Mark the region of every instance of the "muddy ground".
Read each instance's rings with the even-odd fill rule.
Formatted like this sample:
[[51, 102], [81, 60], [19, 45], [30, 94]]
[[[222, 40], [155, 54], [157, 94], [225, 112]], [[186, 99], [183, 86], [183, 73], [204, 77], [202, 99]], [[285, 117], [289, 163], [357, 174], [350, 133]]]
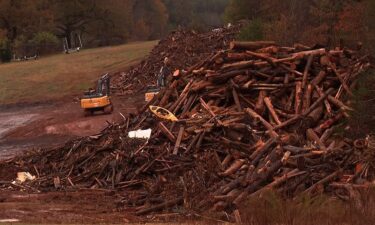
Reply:
[[4, 106], [0, 107], [0, 161], [34, 148], [53, 147], [60, 145], [71, 139], [79, 137], [94, 135], [98, 133], [108, 125], [108, 123], [118, 122], [124, 118], [120, 114], [125, 116], [131, 113], [136, 113], [137, 107], [140, 107], [143, 100], [143, 95], [132, 97], [114, 97], [113, 100], [115, 108], [113, 113], [108, 115], [98, 112], [93, 116], [85, 117], [80, 106], [78, 101], [74, 101], [70, 99], [66, 100], [62, 100], [56, 103], [41, 103], [32, 105], [22, 104], [10, 106]]
[[[113, 98], [115, 109], [111, 115], [98, 114], [85, 118], [78, 102], [71, 99], [65, 99], [53, 104], [49, 103], [43, 103], [31, 105], [22, 105], [4, 106], [0, 108], [0, 161], [6, 160], [17, 155], [36, 148], [49, 148], [61, 145], [67, 141], [79, 137], [98, 134], [109, 123], [118, 122], [123, 119], [122, 115], [126, 116], [130, 113], [136, 113], [138, 108], [143, 104], [143, 95], [123, 98], [117, 97]], [[48, 193], [32, 194], [10, 191], [0, 191], [0, 224], [7, 223], [11, 221], [19, 221], [23, 223], [83, 223], [87, 224], [98, 223], [116, 223], [133, 222], [137, 220], [119, 208], [116, 203], [118, 199], [113, 193], [106, 191], [91, 191]], [[2, 181], [0, 173], [0, 186]], [[16, 170], [13, 177], [16, 177]]]
[[2, 191], [0, 194], [0, 224], [7, 222], [16, 221], [27, 224], [44, 223], [82, 224], [103, 223], [117, 223], [136, 222], [140, 220], [122, 210], [116, 206], [116, 196], [109, 192], [93, 191], [67, 192], [59, 192], [44, 194], [27, 194], [19, 192], [9, 191], [10, 192]]

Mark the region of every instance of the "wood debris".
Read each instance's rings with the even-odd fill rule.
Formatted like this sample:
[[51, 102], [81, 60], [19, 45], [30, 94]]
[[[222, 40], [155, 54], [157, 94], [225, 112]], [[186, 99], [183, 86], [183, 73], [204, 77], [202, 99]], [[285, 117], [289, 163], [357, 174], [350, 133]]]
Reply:
[[[187, 73], [177, 77], [148, 104], [139, 115], [120, 124], [112, 125], [104, 131], [99, 139], [84, 138], [68, 144], [61, 149], [39, 152], [13, 160], [7, 164], [24, 169], [35, 167], [39, 172], [38, 178], [28, 184], [40, 190], [54, 190], [55, 186], [65, 189], [74, 189], [82, 187], [113, 189], [121, 196], [120, 204], [133, 210], [137, 216], [162, 210], [173, 211], [177, 207], [198, 212], [225, 212], [232, 217], [232, 221], [241, 221], [237, 208], [245, 199], [271, 189], [289, 197], [304, 192], [314, 194], [324, 192], [334, 193], [340, 183], [355, 183], [358, 178], [374, 179], [375, 170], [364, 173], [357, 165], [365, 151], [357, 148], [353, 140], [334, 137], [332, 129], [341, 122], [352, 109], [348, 103], [352, 85], [371, 65], [361, 52], [343, 49], [302, 49], [276, 46], [273, 42], [247, 43], [235, 43], [231, 44], [232, 50], [220, 51], [189, 69]], [[161, 106], [176, 114], [177, 122], [163, 121], [148, 111], [149, 105]], [[147, 141], [126, 138], [128, 130], [139, 129], [153, 129], [151, 138]], [[60, 180], [56, 186], [56, 176]], [[348, 61], [342, 66], [341, 61]]]
[[147, 89], [147, 85], [156, 85], [157, 77], [163, 64], [164, 58], [168, 58], [168, 66], [172, 73], [176, 71], [174, 76], [179, 76], [184, 73], [182, 69], [188, 69], [197, 64], [202, 60], [210, 56], [214, 52], [226, 48], [239, 32], [241, 24], [237, 24], [227, 28], [222, 28], [217, 30], [200, 33], [193, 30], [188, 30], [180, 28], [172, 32], [157, 44], [146, 59], [139, 64], [133, 67], [128, 71], [116, 73], [111, 79], [114, 93], [118, 95], [124, 95], [138, 92], [138, 91]]

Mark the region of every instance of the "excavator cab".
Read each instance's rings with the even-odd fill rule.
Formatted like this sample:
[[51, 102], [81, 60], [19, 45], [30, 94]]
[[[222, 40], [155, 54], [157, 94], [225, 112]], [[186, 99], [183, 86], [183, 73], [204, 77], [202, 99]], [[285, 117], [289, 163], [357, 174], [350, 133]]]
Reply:
[[110, 78], [108, 74], [104, 74], [98, 81], [97, 85], [96, 90], [95, 90], [91, 88], [87, 91], [85, 92], [83, 97], [81, 99], [81, 108], [83, 108], [85, 116], [93, 115], [95, 111], [101, 111], [105, 113], [105, 114], [109, 114], [113, 112], [113, 107], [110, 96]]
[[160, 87], [154, 86], [149, 86], [148, 85], [147, 90], [145, 94], [145, 100], [146, 102], [150, 102], [154, 97], [155, 96], [160, 92]]
[[[168, 67], [164, 66], [163, 67], [162, 66], [158, 75], [157, 84], [156, 86], [148, 86], [145, 95], [145, 100], [146, 102], [150, 102], [160, 91], [165, 85], [165, 79], [168, 74], [169, 74], [169, 70]], [[166, 65], [166, 62], [165, 63]]]

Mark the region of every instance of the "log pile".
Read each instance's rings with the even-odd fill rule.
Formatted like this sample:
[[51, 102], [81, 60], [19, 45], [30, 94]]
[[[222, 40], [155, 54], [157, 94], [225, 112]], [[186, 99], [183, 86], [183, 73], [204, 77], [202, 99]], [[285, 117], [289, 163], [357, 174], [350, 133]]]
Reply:
[[[360, 52], [347, 49], [311, 49], [303, 46], [281, 47], [272, 42], [232, 42], [229, 50], [219, 51], [179, 75], [147, 105], [136, 118], [124, 118], [124, 123], [112, 125], [99, 136], [81, 139], [54, 151], [40, 152], [8, 162], [6, 165], [30, 171], [36, 174], [38, 178], [22, 188], [33, 190], [46, 190], [84, 188], [116, 189], [121, 198], [119, 204], [132, 210], [139, 216], [163, 210], [178, 212], [214, 212], [228, 214], [233, 221], [238, 215], [237, 209], [248, 197], [258, 195], [271, 188], [289, 198], [302, 193], [313, 194], [327, 192], [343, 196], [347, 184], [363, 185], [374, 179], [375, 171], [368, 162], [371, 149], [365, 140], [354, 140], [335, 136], [343, 121], [350, 116], [352, 109], [348, 101], [358, 77], [370, 67], [367, 57]], [[161, 120], [148, 110], [149, 105], [157, 105], [169, 110], [178, 118], [177, 122]], [[127, 131], [152, 128], [152, 136], [148, 141], [127, 139]]]
[[143, 90], [149, 85], [155, 85], [156, 81], [164, 60], [167, 56], [169, 60], [169, 66], [171, 70], [189, 68], [210, 55], [212, 52], [220, 50], [227, 47], [231, 40], [233, 40], [239, 31], [241, 25], [236, 25], [231, 27], [218, 29], [203, 33], [199, 33], [195, 31], [180, 28], [173, 32], [155, 46], [146, 59], [139, 64], [127, 71], [117, 73], [112, 77], [113, 89], [115, 93], [122, 95], [136, 93], [141, 90]]

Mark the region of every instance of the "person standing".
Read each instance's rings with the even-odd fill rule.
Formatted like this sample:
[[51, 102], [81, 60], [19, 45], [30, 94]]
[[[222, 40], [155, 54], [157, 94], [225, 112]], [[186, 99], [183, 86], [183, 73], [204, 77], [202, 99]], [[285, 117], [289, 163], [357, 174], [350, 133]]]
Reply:
[[160, 87], [165, 87], [166, 83], [166, 78], [170, 75], [171, 71], [169, 67], [169, 59], [166, 57], [164, 60], [163, 65], [160, 70], [159, 75], [157, 81], [157, 85], [160, 89]]

